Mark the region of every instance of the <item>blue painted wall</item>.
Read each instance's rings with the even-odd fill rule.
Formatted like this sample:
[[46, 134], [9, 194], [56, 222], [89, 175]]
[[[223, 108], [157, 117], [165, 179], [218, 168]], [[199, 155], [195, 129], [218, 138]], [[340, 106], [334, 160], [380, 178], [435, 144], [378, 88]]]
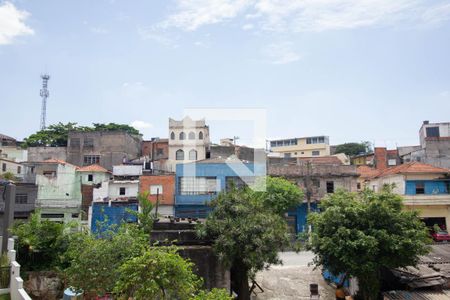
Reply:
[[[294, 210], [289, 211], [288, 214], [290, 216], [295, 216], [296, 218], [296, 233], [300, 233], [305, 231], [306, 229], [307, 231], [307, 203], [303, 203], [300, 205]], [[315, 203], [311, 203], [311, 210], [313, 211], [317, 211], [318, 209], [317, 204]]]
[[408, 195], [416, 195], [416, 183], [424, 183], [425, 190], [425, 194], [429, 195], [438, 194], [448, 194], [448, 182], [444, 181], [422, 180], [417, 180], [413, 181], [406, 181], [406, 187], [405, 194]]
[[210, 210], [208, 203], [218, 195], [215, 193], [204, 195], [181, 195], [179, 188], [180, 177], [186, 176], [205, 177], [216, 177], [219, 182], [219, 191], [226, 189], [226, 177], [232, 177], [246, 172], [250, 172], [259, 176], [264, 176], [266, 173], [266, 166], [262, 164], [247, 163], [243, 165], [234, 164], [235, 168], [237, 168], [237, 172], [231, 168], [227, 163], [190, 163], [188, 164], [178, 164], [176, 167], [176, 175], [175, 186], [176, 190], [175, 201], [175, 217], [189, 217], [204, 218]]
[[[96, 233], [100, 233], [104, 231], [109, 227], [116, 224], [118, 228], [122, 223], [137, 223], [137, 218], [127, 210], [138, 211], [138, 203], [112, 203], [110, 207], [107, 203], [95, 203], [94, 201], [92, 209], [91, 231]], [[105, 222], [105, 215], [107, 220], [105, 226], [98, 227], [98, 222]]]

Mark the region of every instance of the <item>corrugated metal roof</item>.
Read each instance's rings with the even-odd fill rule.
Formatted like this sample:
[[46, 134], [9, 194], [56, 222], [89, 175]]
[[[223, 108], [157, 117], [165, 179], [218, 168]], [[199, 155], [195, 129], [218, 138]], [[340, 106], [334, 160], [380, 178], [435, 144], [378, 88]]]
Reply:
[[450, 300], [450, 290], [444, 290], [442, 291], [392, 291], [383, 293], [384, 299], [387, 300]]

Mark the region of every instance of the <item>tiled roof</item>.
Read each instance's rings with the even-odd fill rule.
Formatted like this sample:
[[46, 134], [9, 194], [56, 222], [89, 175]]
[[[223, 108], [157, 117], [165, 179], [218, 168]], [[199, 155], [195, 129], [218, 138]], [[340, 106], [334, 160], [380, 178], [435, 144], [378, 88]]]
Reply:
[[445, 174], [450, 173], [450, 169], [441, 168], [419, 162], [408, 162], [410, 163], [403, 164], [393, 167], [387, 169], [380, 173], [377, 177], [381, 177], [390, 175], [399, 174], [415, 174], [432, 173]]
[[381, 173], [381, 171], [371, 167], [364, 165], [362, 165], [357, 167], [357, 171], [360, 177], [364, 179], [369, 179], [375, 177]]
[[14, 138], [0, 133], [0, 139], [3, 140], [9, 140], [16, 141], [16, 139]]
[[78, 172], [99, 172], [106, 173], [110, 172], [106, 169], [97, 164], [94, 164], [92, 165], [81, 167], [78, 169]]
[[70, 165], [76, 168], [76, 169], [80, 168], [78, 166], [74, 165], [63, 160], [55, 159], [51, 158], [53, 159], [49, 159], [42, 162], [47, 163], [53, 163], [65, 165]]

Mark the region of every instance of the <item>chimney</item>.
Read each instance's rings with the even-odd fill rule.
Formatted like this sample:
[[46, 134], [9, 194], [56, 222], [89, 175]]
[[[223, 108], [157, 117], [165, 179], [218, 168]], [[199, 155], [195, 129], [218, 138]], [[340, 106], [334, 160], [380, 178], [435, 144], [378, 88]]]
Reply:
[[428, 125], [429, 123], [429, 121], [428, 120], [424, 120], [423, 123], [423, 125]]
[[387, 168], [387, 151], [385, 147], [375, 147], [374, 150], [375, 167], [379, 170], [383, 170]]

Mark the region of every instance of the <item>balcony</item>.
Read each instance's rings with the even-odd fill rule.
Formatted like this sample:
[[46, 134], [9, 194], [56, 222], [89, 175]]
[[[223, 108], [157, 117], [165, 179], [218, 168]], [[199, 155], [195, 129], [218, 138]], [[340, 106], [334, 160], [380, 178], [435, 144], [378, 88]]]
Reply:
[[403, 200], [404, 205], [450, 205], [450, 194], [438, 194], [434, 195], [426, 194], [421, 194], [417, 195], [403, 195], [404, 201]]

